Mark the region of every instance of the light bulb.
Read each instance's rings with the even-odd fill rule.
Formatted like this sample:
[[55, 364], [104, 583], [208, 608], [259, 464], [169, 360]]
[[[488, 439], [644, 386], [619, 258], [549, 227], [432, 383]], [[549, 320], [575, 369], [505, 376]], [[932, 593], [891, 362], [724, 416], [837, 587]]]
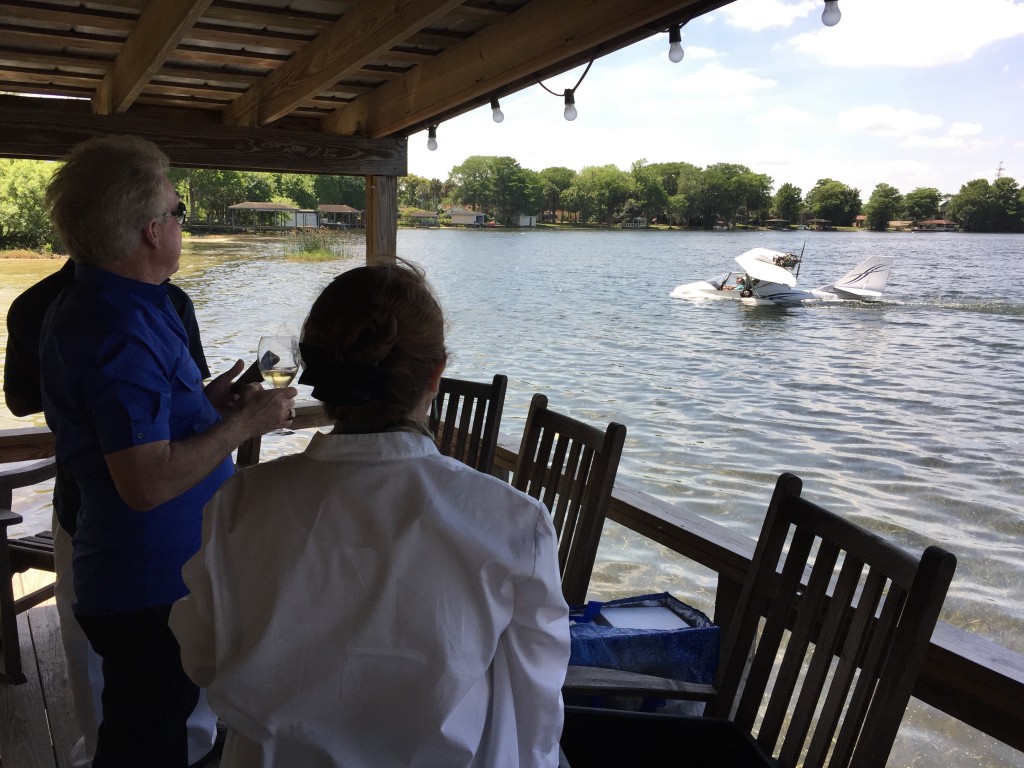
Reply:
[[500, 123], [504, 120], [504, 115], [500, 108], [499, 102], [497, 98], [493, 98], [490, 100], [490, 104], [492, 111], [492, 118], [495, 123]]
[[825, 7], [822, 14], [821, 20], [824, 25], [830, 27], [834, 26], [841, 20], [841, 13], [838, 4], [838, 0], [825, 0]]
[[436, 138], [436, 126], [430, 126], [428, 129], [428, 137], [427, 146], [428, 150], [433, 151], [437, 150], [438, 144]]
[[564, 110], [564, 117], [567, 121], [571, 121], [575, 120], [578, 114], [575, 106], [574, 97], [574, 93], [572, 89], [565, 89], [564, 94], [565, 107]]
[[671, 62], [677, 63], [683, 60], [684, 56], [684, 50], [681, 43], [680, 25], [674, 25], [669, 28], [669, 52], [668, 56]]

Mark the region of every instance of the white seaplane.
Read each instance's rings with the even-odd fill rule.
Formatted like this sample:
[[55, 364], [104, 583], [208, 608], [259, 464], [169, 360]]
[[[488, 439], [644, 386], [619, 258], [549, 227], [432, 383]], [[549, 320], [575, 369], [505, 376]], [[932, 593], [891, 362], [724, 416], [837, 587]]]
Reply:
[[873, 256], [865, 260], [834, 283], [807, 291], [796, 287], [802, 256], [757, 247], [737, 256], [736, 260], [742, 269], [713, 278], [677, 286], [669, 296], [676, 298], [738, 298], [748, 304], [793, 304], [805, 302], [840, 301], [874, 301], [880, 299], [894, 261], [893, 256]]

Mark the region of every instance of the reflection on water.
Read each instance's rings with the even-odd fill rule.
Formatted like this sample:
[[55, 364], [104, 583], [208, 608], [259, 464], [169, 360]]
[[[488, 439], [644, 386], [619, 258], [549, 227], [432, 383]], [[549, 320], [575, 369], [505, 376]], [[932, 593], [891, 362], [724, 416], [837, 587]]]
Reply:
[[[554, 408], [593, 423], [624, 422], [629, 429], [620, 474], [642, 490], [755, 538], [777, 474], [788, 469], [804, 478], [806, 495], [913, 550], [938, 542], [957, 554], [960, 562], [942, 618], [1024, 653], [1024, 398], [1024, 367], [1017, 347], [1024, 331], [1024, 302], [992, 276], [1015, 273], [1024, 237], [951, 234], [405, 231], [399, 232], [399, 253], [425, 266], [448, 315], [452, 375], [486, 380], [497, 371], [510, 376], [503, 432], [519, 436], [532, 393], [546, 392]], [[335, 274], [362, 260], [361, 237], [351, 233], [351, 259], [320, 263], [288, 261], [281, 239], [189, 242], [177, 281], [194, 297], [212, 371], [224, 370], [237, 357], [252, 360], [259, 335], [297, 329], [313, 299]], [[797, 252], [806, 243], [800, 286], [827, 285], [873, 252], [897, 256], [883, 303], [751, 308], [731, 301], [688, 301], [668, 298], [675, 285], [729, 270], [734, 256], [755, 245]], [[613, 524], [607, 525], [593, 584], [595, 596], [608, 598], [649, 591], [669, 590], [708, 612], [713, 607], [714, 575]], [[1020, 755], [930, 713], [915, 710], [890, 765], [978, 764], [1014, 766]], [[1, 263], [0, 312], [18, 292], [59, 264]], [[45, 491], [17, 501], [35, 528], [49, 523]], [[266, 458], [299, 449], [306, 437], [264, 439]], [[0, 410], [0, 428], [25, 424]], [[935, 738], [939, 730], [953, 730], [952, 738]]]

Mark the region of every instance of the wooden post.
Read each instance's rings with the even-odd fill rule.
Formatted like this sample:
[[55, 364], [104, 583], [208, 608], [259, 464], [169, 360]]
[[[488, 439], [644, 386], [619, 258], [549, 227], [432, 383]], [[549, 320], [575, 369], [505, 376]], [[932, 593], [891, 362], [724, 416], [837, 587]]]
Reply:
[[397, 176], [366, 176], [366, 263], [371, 264], [383, 261], [395, 262], [397, 252]]

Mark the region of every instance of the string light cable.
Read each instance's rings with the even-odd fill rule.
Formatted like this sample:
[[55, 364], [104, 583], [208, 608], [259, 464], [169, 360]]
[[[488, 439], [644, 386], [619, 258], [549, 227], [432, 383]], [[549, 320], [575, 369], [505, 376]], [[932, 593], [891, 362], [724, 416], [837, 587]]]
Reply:
[[594, 55], [589, 62], [574, 87], [565, 89], [562, 94], [557, 93], [546, 86], [538, 76], [537, 83], [545, 90], [555, 96], [563, 95], [564, 103], [563, 117], [568, 121], [574, 121], [578, 115], [575, 103], [574, 94], [581, 84], [589, 71], [597, 56], [596, 50]]

